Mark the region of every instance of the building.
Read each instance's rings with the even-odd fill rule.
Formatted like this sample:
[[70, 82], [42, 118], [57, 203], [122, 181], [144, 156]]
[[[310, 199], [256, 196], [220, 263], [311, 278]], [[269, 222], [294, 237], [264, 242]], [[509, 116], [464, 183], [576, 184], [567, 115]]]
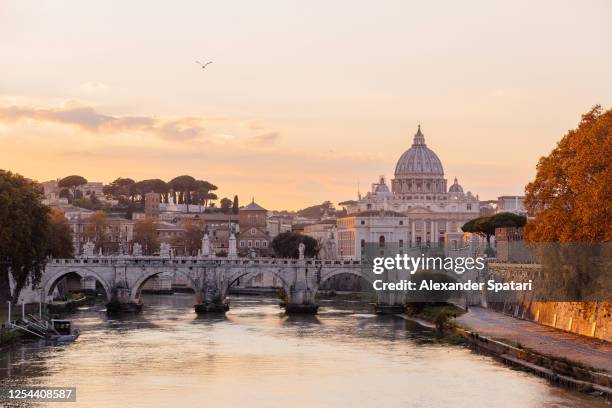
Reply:
[[[123, 253], [127, 253], [129, 245], [133, 240], [134, 228], [135, 221], [119, 217], [106, 217], [104, 220], [104, 238], [101, 250], [103, 255]], [[64, 211], [64, 215], [68, 220], [72, 233], [75, 256], [83, 253], [83, 246], [94, 234], [91, 228], [96, 228], [92, 222], [92, 216], [96, 213], [92, 211], [69, 205], [68, 206], [56, 207]]]
[[379, 211], [370, 210], [352, 214], [342, 217], [337, 220], [337, 254], [340, 258], [351, 259], [360, 259], [365, 253], [367, 243], [375, 243], [381, 248], [390, 243], [394, 243], [398, 247], [400, 252], [409, 245], [410, 238], [409, 219], [407, 215], [398, 212], [381, 210]]
[[251, 203], [244, 207], [240, 208], [239, 213], [239, 225], [240, 231], [238, 239], [238, 252], [242, 255], [253, 254], [257, 256], [266, 256], [270, 254], [270, 247], [271, 241], [270, 236], [267, 231], [267, 210], [255, 203], [254, 198]]
[[511, 212], [518, 215], [526, 215], [525, 202], [525, 196], [499, 196], [497, 202], [497, 206], [496, 213], [505, 212]]
[[[104, 195], [102, 182], [89, 182], [81, 186], [77, 186], [75, 190], [79, 192], [82, 197], [90, 198], [95, 197], [100, 203], [110, 206], [115, 205], [119, 202], [116, 200], [109, 199]], [[42, 187], [44, 196], [43, 203], [47, 205], [54, 205], [67, 204], [69, 199], [60, 197], [61, 191], [65, 189], [58, 186], [59, 180], [55, 180], [47, 181], [40, 183]]]
[[319, 244], [320, 250], [318, 255], [320, 259], [335, 259], [337, 256], [337, 236], [336, 219], [326, 219], [317, 223], [304, 225], [303, 234], [314, 238]]
[[267, 217], [267, 230], [271, 240], [278, 235], [284, 232], [291, 231], [292, 227], [291, 220], [287, 218], [278, 216]]
[[160, 194], [154, 192], [150, 192], [145, 194], [145, 201], [144, 212], [146, 216], [153, 217], [158, 217], [160, 212], [160, 204], [161, 198]]
[[[424, 136], [419, 125], [411, 147], [401, 155], [396, 165], [390, 190], [385, 180], [385, 176], [381, 176], [364, 198], [358, 193], [358, 200], [346, 202], [347, 216], [338, 220], [338, 252], [343, 257], [360, 255], [360, 238], [350, 239], [353, 228], [350, 224], [365, 222], [371, 217], [382, 218], [373, 222], [378, 226], [365, 236], [366, 242], [376, 242], [377, 228], [382, 228], [386, 223], [397, 222], [389, 232], [389, 236], [382, 234], [386, 239], [392, 239], [397, 243], [401, 238], [406, 246], [443, 246], [449, 238], [449, 234], [453, 234], [453, 242], [457, 245], [461, 234], [461, 227], [464, 223], [480, 215], [480, 199], [470, 192], [466, 193], [456, 177], [449, 188], [444, 172], [442, 163], [434, 151], [427, 147]], [[351, 241], [356, 246], [349, 250], [347, 245]], [[359, 230], [361, 223], [354, 227], [355, 231]], [[386, 215], [380, 217], [381, 211]]]

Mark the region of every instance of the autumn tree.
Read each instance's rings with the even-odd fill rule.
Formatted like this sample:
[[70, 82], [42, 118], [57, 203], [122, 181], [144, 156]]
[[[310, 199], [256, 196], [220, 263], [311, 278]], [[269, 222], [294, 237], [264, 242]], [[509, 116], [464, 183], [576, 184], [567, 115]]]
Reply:
[[84, 233], [85, 237], [95, 245], [94, 249], [95, 251], [104, 250], [110, 239], [108, 232], [108, 221], [106, 212], [102, 211], [96, 211], [93, 215], [89, 217]]
[[[41, 203], [42, 196], [39, 186], [19, 175], [0, 170], [0, 300], [4, 302], [10, 299], [14, 304], [17, 300], [22, 288], [29, 284], [38, 284], [45, 266], [48, 251], [49, 227], [49, 208]], [[9, 273], [14, 280], [15, 284], [11, 293]]]
[[152, 255], [159, 250], [160, 243], [157, 231], [158, 222], [155, 218], [147, 217], [136, 222], [134, 226], [134, 242], [141, 244], [143, 255]]
[[180, 224], [185, 230], [184, 234], [175, 238], [172, 243], [174, 247], [180, 247], [184, 249], [185, 255], [189, 256], [193, 256], [197, 255], [201, 245], [204, 230], [203, 223], [192, 219], [186, 219]]
[[71, 229], [69, 224], [63, 213], [56, 209], [51, 209], [49, 216], [49, 223], [50, 229], [48, 247], [48, 255], [54, 258], [72, 258], [74, 254], [73, 238]]
[[561, 140], [550, 154], [538, 160], [536, 179], [527, 185], [525, 203], [527, 210], [535, 216], [526, 226], [526, 239], [533, 242], [598, 243], [612, 241], [612, 110], [603, 111], [602, 107], [597, 105], [584, 115], [577, 128], [569, 131]]

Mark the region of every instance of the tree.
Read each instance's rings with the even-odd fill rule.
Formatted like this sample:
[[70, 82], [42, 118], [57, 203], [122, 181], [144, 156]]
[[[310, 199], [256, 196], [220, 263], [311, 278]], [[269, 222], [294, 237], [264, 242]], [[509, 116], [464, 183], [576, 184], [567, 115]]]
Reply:
[[177, 198], [175, 194], [176, 202], [179, 204], [187, 204], [187, 211], [190, 203], [190, 195], [191, 191], [195, 190], [196, 186], [196, 180], [191, 176], [187, 175], [183, 175], [174, 178], [167, 184], [174, 193], [179, 193]]
[[305, 247], [305, 257], [313, 258], [317, 256], [320, 250], [317, 240], [309, 236], [289, 231], [280, 234], [275, 237], [272, 242], [272, 248], [276, 256], [283, 258], [299, 258], [299, 250], [298, 248], [300, 243], [304, 243]]
[[232, 212], [234, 214], [238, 214], [239, 210], [239, 200], [237, 195], [235, 195], [233, 199]]
[[104, 186], [103, 190], [104, 194], [110, 197], [119, 201], [126, 201], [130, 196], [131, 186], [136, 183], [133, 179], [129, 178], [123, 178], [119, 177], [109, 184]]
[[231, 202], [233, 201], [228, 198], [223, 198], [220, 200], [220, 204], [221, 212], [225, 214], [229, 214], [233, 203]]
[[526, 239], [533, 242], [594, 243], [611, 242], [612, 238], [612, 110], [603, 111], [601, 106], [597, 105], [584, 115], [577, 128], [569, 131], [558, 143], [555, 149], [548, 155], [538, 161], [536, 179], [527, 185], [525, 203], [527, 210], [534, 215], [534, 219], [528, 222], [525, 233]]
[[[0, 301], [6, 301], [10, 299], [13, 303], [17, 301], [22, 288], [28, 283], [38, 284], [45, 266], [48, 252], [49, 226], [49, 208], [41, 203], [42, 197], [39, 186], [19, 175], [0, 170]], [[11, 293], [9, 273], [14, 280], [15, 284]]]
[[109, 240], [107, 214], [103, 211], [96, 211], [93, 215], [89, 217], [84, 233], [85, 237], [95, 245], [94, 249], [95, 251], [104, 250], [107, 245]]
[[526, 221], [526, 217], [507, 212], [502, 212], [492, 216], [480, 217], [470, 220], [462, 226], [462, 231], [473, 233], [485, 237], [487, 242], [488, 247], [490, 244], [490, 237], [495, 235], [495, 228], [512, 227], [521, 227], [525, 225]]
[[298, 211], [297, 215], [307, 218], [318, 219], [322, 218], [325, 214], [331, 215], [335, 213], [335, 209], [333, 205], [330, 201], [324, 201], [322, 204], [311, 206], [304, 209]]
[[58, 187], [63, 188], [68, 188], [71, 193], [73, 198], [77, 198], [77, 188], [87, 183], [87, 179], [81, 176], [77, 175], [73, 175], [65, 177], [58, 182]]
[[195, 184], [195, 188], [193, 192], [193, 202], [202, 205], [207, 206], [209, 200], [217, 199], [217, 197], [214, 193], [210, 193], [210, 191], [218, 190], [218, 187], [212, 184], [207, 181], [201, 180], [197, 180]]
[[157, 227], [158, 223], [155, 218], [147, 217], [136, 222], [134, 226], [134, 242], [141, 244], [143, 255], [152, 255], [159, 250], [160, 244], [157, 232]]
[[199, 222], [192, 219], [187, 219], [182, 222], [182, 225], [185, 230], [184, 234], [175, 238], [172, 245], [184, 248], [185, 255], [189, 256], [193, 256], [197, 255], [200, 249], [204, 230], [202, 222]]
[[48, 248], [48, 255], [54, 258], [72, 258], [74, 254], [73, 238], [71, 229], [67, 219], [62, 212], [56, 209], [51, 209], [49, 216], [49, 220], [50, 230]]

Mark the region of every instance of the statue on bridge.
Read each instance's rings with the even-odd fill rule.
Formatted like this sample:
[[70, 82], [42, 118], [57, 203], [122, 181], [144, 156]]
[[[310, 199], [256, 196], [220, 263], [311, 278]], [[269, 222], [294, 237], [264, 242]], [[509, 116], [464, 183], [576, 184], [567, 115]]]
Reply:
[[201, 256], [205, 257], [209, 257], [211, 253], [210, 242], [209, 237], [207, 231], [205, 231], [205, 232], [202, 239], [201, 246]]
[[94, 252], [95, 246], [92, 242], [88, 240], [83, 246], [83, 256], [88, 257], [92, 257], [94, 256]]
[[133, 244], [132, 251], [132, 255], [136, 257], [141, 256], [142, 256], [142, 247], [140, 243], [136, 242]]

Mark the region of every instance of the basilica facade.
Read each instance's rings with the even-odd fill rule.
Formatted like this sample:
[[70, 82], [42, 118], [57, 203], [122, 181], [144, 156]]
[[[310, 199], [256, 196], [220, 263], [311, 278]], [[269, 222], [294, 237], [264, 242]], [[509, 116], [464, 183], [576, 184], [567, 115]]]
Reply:
[[[462, 237], [461, 226], [466, 222], [479, 216], [479, 198], [470, 192], [464, 192], [456, 177], [449, 188], [444, 172], [442, 163], [434, 151], [427, 147], [424, 136], [419, 125], [411, 147], [402, 154], [397, 163], [390, 189], [383, 175], [373, 184], [371, 190], [363, 198], [360, 193], [357, 200], [346, 205], [347, 216], [338, 220], [338, 247], [348, 249], [342, 252], [341, 257], [359, 257], [360, 249], [365, 242], [399, 242], [410, 247], [426, 245], [449, 245], [458, 246]], [[381, 218], [377, 222], [373, 218]]]

